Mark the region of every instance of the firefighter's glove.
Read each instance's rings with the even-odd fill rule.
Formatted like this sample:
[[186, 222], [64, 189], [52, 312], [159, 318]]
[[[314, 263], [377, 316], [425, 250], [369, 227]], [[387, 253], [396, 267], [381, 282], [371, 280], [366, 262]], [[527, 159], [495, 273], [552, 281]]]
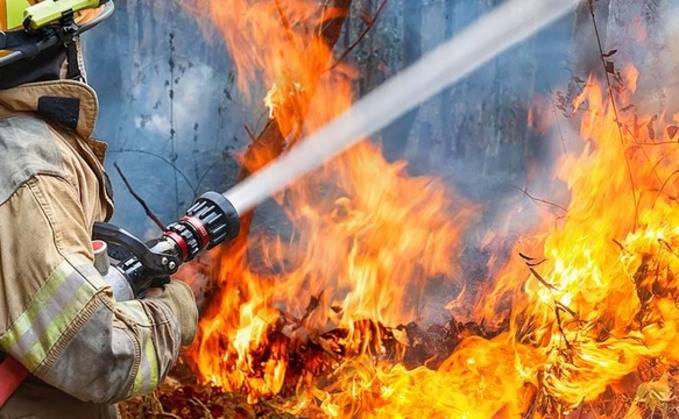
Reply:
[[163, 286], [163, 291], [152, 296], [169, 307], [176, 316], [181, 335], [181, 344], [184, 346], [191, 344], [195, 336], [198, 320], [198, 311], [194, 294], [189, 286], [185, 283], [179, 280], [171, 280], [171, 282]]

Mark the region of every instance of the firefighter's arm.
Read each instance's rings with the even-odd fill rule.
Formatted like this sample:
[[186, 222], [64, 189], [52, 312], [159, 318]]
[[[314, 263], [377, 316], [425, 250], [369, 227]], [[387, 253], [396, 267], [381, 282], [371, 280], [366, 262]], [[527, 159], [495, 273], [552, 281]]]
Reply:
[[197, 321], [197, 311], [193, 295], [186, 285], [176, 282], [171, 283], [155, 298], [122, 302], [115, 301], [111, 291], [93, 266], [90, 235], [76, 186], [63, 178], [55, 176], [36, 176], [19, 188], [0, 208], [0, 287], [7, 310], [0, 314], [0, 349], [12, 355], [40, 379], [82, 400], [100, 403], [111, 403], [152, 391], [176, 362], [181, 345], [192, 341]]

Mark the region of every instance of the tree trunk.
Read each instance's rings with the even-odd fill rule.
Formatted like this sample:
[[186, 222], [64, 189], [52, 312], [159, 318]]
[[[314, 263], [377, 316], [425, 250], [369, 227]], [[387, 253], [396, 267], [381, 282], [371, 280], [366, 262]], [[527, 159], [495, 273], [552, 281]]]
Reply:
[[[441, 131], [443, 146], [443, 156], [445, 160], [453, 154], [459, 153], [459, 137], [450, 135], [452, 127], [451, 121], [452, 121], [450, 104], [453, 99], [453, 92], [455, 88], [444, 89], [439, 98], [439, 114], [441, 121]], [[455, 4], [455, 0], [445, 0], [445, 17], [444, 40], [451, 39], [455, 30], [457, 21]]]
[[[403, 63], [402, 68], [408, 67], [420, 58], [422, 54], [422, 2], [410, 2], [405, 0], [403, 13], [404, 17], [403, 32]], [[403, 158], [407, 147], [410, 134], [418, 114], [419, 107], [416, 107], [383, 130], [382, 136], [383, 142], [383, 152], [386, 159], [390, 161], [398, 160]]]

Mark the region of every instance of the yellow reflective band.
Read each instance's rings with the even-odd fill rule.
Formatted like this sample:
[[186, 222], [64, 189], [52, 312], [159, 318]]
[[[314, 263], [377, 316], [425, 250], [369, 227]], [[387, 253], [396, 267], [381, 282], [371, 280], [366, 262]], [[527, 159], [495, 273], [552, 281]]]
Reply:
[[22, 26], [24, 17], [24, 12], [30, 5], [27, 0], [7, 0], [6, 4], [7, 10], [7, 29], [12, 29], [17, 28]]
[[158, 362], [154, 345], [149, 338], [149, 344], [146, 345], [145, 350], [145, 356], [146, 362], [148, 366], [148, 375], [145, 373], [148, 377], [141, 389], [143, 395], [144, 394], [148, 393], [155, 389], [159, 383], [159, 379]]
[[142, 344], [143, 345], [142, 350], [143, 351], [138, 370], [135, 377], [131, 397], [143, 395], [148, 393], [157, 387], [159, 380], [158, 363], [154, 345], [149, 336], [145, 334]]
[[128, 317], [134, 320], [139, 326], [146, 327], [151, 327], [152, 324], [142, 305], [141, 301], [137, 300], [130, 300], [126, 301], [118, 302], [118, 308]]
[[83, 282], [81, 286], [77, 290], [70, 301], [63, 304], [63, 309], [56, 315], [35, 344], [30, 348], [28, 352], [22, 360], [25, 365], [29, 365], [33, 368], [37, 368], [47, 356], [49, 351], [69, 327], [73, 321], [91, 299], [94, 294], [89, 284]]
[[0, 336], [0, 344], [6, 352], [18, 359], [32, 371], [42, 363], [51, 350], [78, 315], [91, 300], [95, 294], [95, 290], [68, 262], [63, 261], [53, 272], [38, 292], [28, 308], [15, 322], [6, 333]]
[[0, 343], [4, 348], [9, 349], [16, 344], [19, 338], [28, 334], [43, 307], [49, 302], [57, 290], [65, 281], [68, 274], [72, 272], [72, 268], [67, 264], [65, 267], [63, 262], [54, 271], [38, 292], [28, 309], [23, 313], [5, 334], [0, 337]]
[[140, 327], [138, 329], [141, 339], [141, 350], [142, 354], [138, 370], [135, 377], [131, 396], [136, 396], [148, 393], [157, 387], [160, 381], [158, 360], [155, 347], [151, 335], [150, 322], [141, 302], [136, 300], [119, 303], [118, 306], [124, 313], [135, 320]]

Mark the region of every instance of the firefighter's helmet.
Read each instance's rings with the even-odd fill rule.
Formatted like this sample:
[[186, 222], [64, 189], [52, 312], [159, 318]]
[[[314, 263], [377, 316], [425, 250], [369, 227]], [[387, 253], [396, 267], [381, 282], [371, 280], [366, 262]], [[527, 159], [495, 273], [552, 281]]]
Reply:
[[30, 58], [59, 43], [68, 43], [71, 39], [95, 26], [113, 13], [113, 0], [0, 0], [0, 67], [25, 58]]

